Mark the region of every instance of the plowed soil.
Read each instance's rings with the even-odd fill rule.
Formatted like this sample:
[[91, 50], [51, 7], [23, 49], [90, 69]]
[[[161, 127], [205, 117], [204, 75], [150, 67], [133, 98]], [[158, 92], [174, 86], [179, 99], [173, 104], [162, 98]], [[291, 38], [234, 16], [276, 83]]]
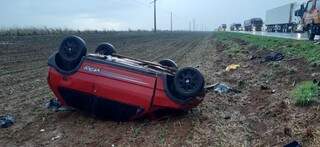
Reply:
[[[100, 42], [109, 42], [115, 45], [118, 53], [146, 60], [157, 61], [168, 58], [175, 60], [180, 67], [190, 66], [197, 67], [204, 74], [207, 84], [223, 82], [241, 91], [240, 93], [217, 94], [209, 90], [204, 101], [200, 106], [192, 110], [188, 114], [168, 117], [164, 119], [156, 120], [145, 119], [122, 123], [98, 120], [84, 113], [78, 111], [72, 112], [53, 112], [45, 108], [45, 102], [54, 97], [46, 83], [47, 69], [47, 59], [58, 47], [60, 42], [65, 35], [24, 36], [16, 37], [0, 37], [0, 42], [10, 42], [0, 44], [0, 115], [11, 114], [16, 117], [16, 123], [9, 128], [0, 129], [0, 146], [135, 146], [247, 146], [282, 146], [294, 140], [301, 142], [305, 146], [320, 146], [320, 108], [318, 104], [307, 107], [296, 107], [289, 93], [294, 87], [294, 83], [313, 79], [315, 75], [320, 75], [319, 69], [312, 67], [303, 59], [286, 59], [280, 62], [260, 63], [260, 58], [249, 60], [252, 55], [264, 54], [269, 51], [257, 48], [242, 40], [233, 39], [232, 42], [241, 46], [241, 56], [227, 54], [231, 44], [216, 39], [216, 33], [164, 33], [110, 32], [112, 33], [77, 34], [85, 39], [91, 53]], [[241, 64], [238, 70], [226, 72], [225, 68], [230, 64]]]

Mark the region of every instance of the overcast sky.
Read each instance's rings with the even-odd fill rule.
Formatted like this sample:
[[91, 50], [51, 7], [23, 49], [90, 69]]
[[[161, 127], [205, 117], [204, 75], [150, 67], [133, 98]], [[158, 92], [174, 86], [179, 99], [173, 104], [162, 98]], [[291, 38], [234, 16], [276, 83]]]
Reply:
[[[153, 6], [150, 2], [153, 0], [1, 0], [0, 11], [0, 27], [4, 28], [19, 27], [44, 27], [82, 29], [108, 29], [119, 30], [138, 29], [144, 29], [151, 30], [153, 27]], [[291, 2], [296, 0], [158, 0], [158, 28], [163, 29], [170, 29], [170, 12], [173, 11], [173, 17], [174, 29], [184, 30], [189, 30], [189, 22], [195, 19], [197, 29], [207, 28], [208, 30], [212, 30], [220, 24], [223, 23], [229, 24], [235, 22], [243, 22], [243, 20], [253, 17], [261, 17], [264, 19], [266, 10], [275, 7]]]

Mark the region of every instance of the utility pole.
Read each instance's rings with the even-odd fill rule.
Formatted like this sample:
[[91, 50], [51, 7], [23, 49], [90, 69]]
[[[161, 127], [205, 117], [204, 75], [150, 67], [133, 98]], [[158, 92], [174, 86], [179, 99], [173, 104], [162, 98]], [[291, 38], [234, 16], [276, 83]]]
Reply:
[[156, 22], [157, 24], [156, 11], [156, 1], [158, 0], [153, 0], [154, 8], [154, 32], [157, 32], [157, 25]]
[[171, 17], [170, 21], [171, 27], [171, 32], [173, 32], [173, 23], [172, 19], [173, 15], [171, 11]]
[[197, 20], [193, 19], [193, 31], [196, 31], [196, 21]]

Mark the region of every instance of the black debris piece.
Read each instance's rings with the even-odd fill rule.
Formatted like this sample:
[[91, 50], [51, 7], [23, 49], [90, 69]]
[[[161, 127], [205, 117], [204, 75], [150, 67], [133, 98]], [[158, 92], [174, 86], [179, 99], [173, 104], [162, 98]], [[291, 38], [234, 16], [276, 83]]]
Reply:
[[75, 111], [75, 109], [70, 107], [62, 107], [60, 103], [57, 99], [53, 99], [49, 100], [46, 104], [46, 108], [52, 110], [56, 112], [68, 112]]
[[319, 81], [316, 79], [314, 79], [313, 82], [314, 84], [319, 86], [320, 88], [320, 81]]
[[296, 141], [294, 141], [284, 146], [285, 147], [301, 147], [303, 146]]
[[272, 52], [268, 54], [264, 57], [264, 61], [263, 62], [279, 61], [283, 60], [285, 56], [281, 53], [277, 52]]
[[0, 124], [1, 128], [7, 128], [11, 126], [15, 123], [15, 120], [13, 116], [9, 115], [4, 115], [6, 116], [0, 116]]
[[57, 111], [61, 106], [61, 105], [59, 101], [55, 99], [52, 99], [48, 101], [46, 105], [46, 108]]

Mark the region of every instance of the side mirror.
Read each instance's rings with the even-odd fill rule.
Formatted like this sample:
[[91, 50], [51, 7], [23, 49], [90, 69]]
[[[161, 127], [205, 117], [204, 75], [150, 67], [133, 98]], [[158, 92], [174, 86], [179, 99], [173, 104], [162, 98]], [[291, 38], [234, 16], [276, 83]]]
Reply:
[[303, 11], [305, 11], [305, 7], [304, 4], [301, 4], [300, 6], [300, 10]]
[[300, 9], [295, 11], [295, 16], [302, 17], [303, 17], [305, 11], [305, 7], [303, 3], [301, 6], [300, 4]]

